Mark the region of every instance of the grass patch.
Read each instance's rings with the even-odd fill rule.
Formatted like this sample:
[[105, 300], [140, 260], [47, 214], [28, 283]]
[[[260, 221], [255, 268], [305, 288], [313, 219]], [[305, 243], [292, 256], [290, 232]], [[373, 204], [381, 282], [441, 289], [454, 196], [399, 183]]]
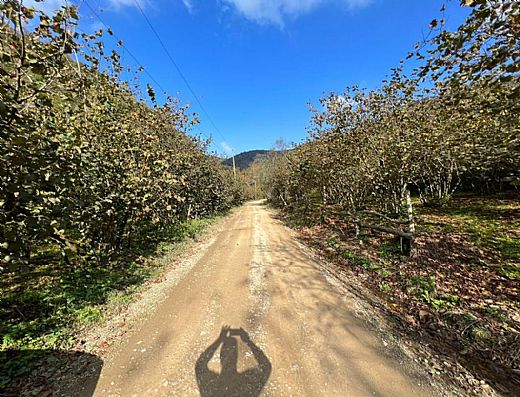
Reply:
[[390, 292], [392, 288], [389, 284], [385, 282], [381, 282], [380, 284], [379, 282], [379, 291], [384, 294], [386, 294]]
[[330, 248], [337, 248], [339, 246], [339, 242], [340, 242], [339, 238], [335, 237], [330, 237], [327, 241], [327, 246]]
[[358, 266], [366, 270], [374, 271], [379, 269], [381, 267], [378, 265], [373, 263], [368, 259], [365, 257], [361, 255], [359, 255], [347, 249], [343, 252], [343, 258], [344, 258], [352, 264], [356, 266]]
[[495, 305], [489, 305], [491, 306], [487, 306], [484, 310], [486, 314], [499, 320], [504, 321], [507, 319], [507, 314], [497, 306]]
[[391, 271], [385, 268], [380, 268], [378, 272], [380, 277], [382, 278], [386, 278], [391, 277], [394, 273]]
[[395, 241], [385, 241], [379, 248], [379, 254], [383, 257], [393, 257], [401, 255], [401, 248], [399, 244], [394, 242]]
[[436, 286], [436, 280], [435, 276], [430, 276], [426, 277], [422, 276], [411, 276], [408, 282], [408, 293], [414, 293], [421, 300], [429, 304], [433, 309], [440, 310], [449, 308], [460, 305], [460, 296], [447, 293], [438, 294]]
[[439, 310], [451, 308], [460, 305], [460, 300], [459, 296], [446, 293], [444, 293], [437, 296], [438, 297], [431, 298], [429, 302], [431, 306], [435, 309]]
[[491, 333], [486, 329], [478, 327], [475, 327], [471, 329], [470, 336], [473, 341], [478, 343], [482, 343], [486, 345], [490, 345], [493, 341], [493, 337]]
[[482, 248], [491, 250], [505, 259], [520, 260], [520, 203], [511, 200], [505, 201], [498, 199], [474, 199], [455, 198], [449, 205], [443, 208], [433, 208], [417, 205], [416, 209], [419, 220], [419, 230], [427, 232], [438, 231], [449, 233], [459, 233], [467, 235], [472, 242]]
[[433, 292], [435, 289], [435, 277], [433, 276], [423, 277], [425, 276], [412, 276], [409, 280], [409, 285], [416, 288], [420, 291], [423, 292], [421, 291]]
[[499, 272], [503, 275], [511, 279], [516, 280], [520, 280], [520, 267], [513, 265], [501, 265], [503, 266], [499, 266]]

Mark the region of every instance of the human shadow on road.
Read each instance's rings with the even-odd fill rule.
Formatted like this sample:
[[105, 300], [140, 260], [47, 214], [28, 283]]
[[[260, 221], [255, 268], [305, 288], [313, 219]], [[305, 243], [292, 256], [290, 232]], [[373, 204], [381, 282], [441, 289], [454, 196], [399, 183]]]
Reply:
[[[256, 346], [243, 329], [232, 329], [227, 326], [223, 327], [219, 337], [203, 352], [197, 361], [195, 369], [197, 381], [201, 397], [234, 396], [255, 397], [259, 396], [269, 377], [272, 369], [272, 365], [267, 357], [258, 346]], [[247, 370], [243, 372], [238, 372], [237, 368], [238, 360], [238, 342], [235, 336], [240, 337], [241, 341], [247, 346], [252, 353], [257, 363], [256, 367]], [[220, 374], [209, 369], [208, 365], [210, 361], [215, 354], [220, 346], [220, 359], [221, 369]]]

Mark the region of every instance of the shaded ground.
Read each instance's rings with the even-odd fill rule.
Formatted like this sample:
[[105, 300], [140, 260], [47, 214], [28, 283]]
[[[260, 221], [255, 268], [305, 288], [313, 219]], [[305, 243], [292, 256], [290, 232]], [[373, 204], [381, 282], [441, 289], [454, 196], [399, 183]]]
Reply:
[[283, 396], [421, 396], [442, 395], [438, 390], [430, 385], [424, 370], [383, 340], [354, 313], [357, 309], [354, 298], [332, 284], [320, 262], [294, 239], [293, 233], [274, 219], [269, 211], [258, 202], [241, 207], [225, 221], [222, 232], [214, 237], [214, 241], [199, 253], [200, 257], [184, 274], [152, 314], [129, 334], [108, 350], [100, 379], [95, 392], [95, 396], [163, 396], [170, 395], [195, 396], [226, 395], [255, 396], [260, 395]]
[[66, 396], [80, 395], [86, 397], [92, 396], [96, 386], [103, 364], [101, 358], [95, 355], [77, 351], [51, 350], [9, 350], [0, 352], [0, 397], [27, 397], [31, 396], [46, 397], [61, 395]]
[[520, 395], [520, 203], [517, 196], [486, 197], [457, 197], [450, 207], [437, 209], [417, 206], [418, 235], [416, 239], [416, 249], [411, 258], [401, 256], [398, 242], [379, 233], [368, 233], [355, 240], [350, 226], [332, 212], [322, 222], [303, 226], [310, 218], [299, 215], [285, 220], [297, 225], [304, 241], [317, 248], [328, 258], [338, 264], [345, 277], [355, 277], [385, 301], [385, 310], [402, 320], [403, 329], [412, 333], [424, 342], [433, 344], [439, 351], [454, 357], [475, 373], [477, 377], [492, 383], [501, 392], [511, 395]]

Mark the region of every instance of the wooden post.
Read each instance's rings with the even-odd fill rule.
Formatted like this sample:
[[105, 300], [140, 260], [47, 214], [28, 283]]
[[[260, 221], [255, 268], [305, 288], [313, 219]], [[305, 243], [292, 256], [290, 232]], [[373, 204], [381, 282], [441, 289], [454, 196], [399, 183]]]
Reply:
[[408, 227], [408, 231], [411, 236], [410, 238], [401, 238], [401, 252], [410, 255], [413, 248], [413, 241], [415, 233], [415, 223], [413, 215], [413, 209], [411, 199], [410, 190], [406, 186], [406, 205], [407, 209]]
[[415, 235], [415, 224], [413, 214], [413, 209], [411, 199], [410, 190], [406, 188], [406, 199], [407, 213], [409, 225], [409, 233], [413, 235], [414, 233]]

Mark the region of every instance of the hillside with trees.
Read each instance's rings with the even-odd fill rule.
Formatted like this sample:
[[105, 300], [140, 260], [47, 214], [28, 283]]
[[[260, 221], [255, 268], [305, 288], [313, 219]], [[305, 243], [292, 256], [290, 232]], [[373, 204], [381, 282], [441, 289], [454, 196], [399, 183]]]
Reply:
[[[240, 153], [235, 156], [235, 166], [237, 169], [244, 170], [251, 166], [254, 162], [256, 160], [260, 159], [270, 152], [267, 150], [254, 150]], [[233, 157], [224, 160], [223, 163], [225, 165], [231, 167], [233, 166]]]

